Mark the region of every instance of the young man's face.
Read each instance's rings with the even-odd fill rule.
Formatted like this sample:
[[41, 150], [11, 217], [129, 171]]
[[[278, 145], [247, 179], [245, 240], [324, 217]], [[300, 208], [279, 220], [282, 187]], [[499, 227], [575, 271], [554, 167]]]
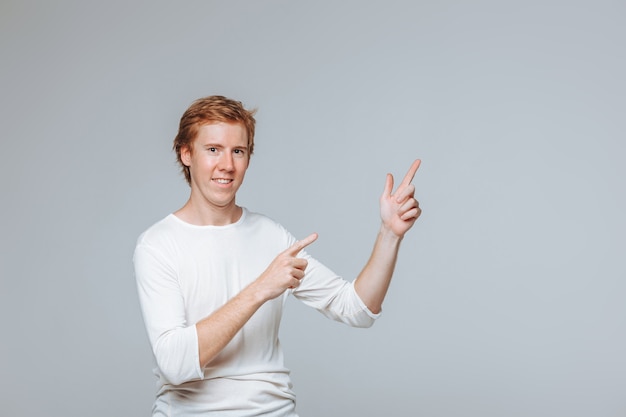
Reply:
[[242, 183], [249, 163], [248, 142], [246, 131], [242, 124], [236, 123], [215, 122], [211, 124], [203, 125], [199, 128], [198, 133], [192, 145], [192, 149], [184, 148], [181, 152], [181, 158], [184, 164], [190, 168], [192, 198], [196, 198], [215, 208], [235, 208], [235, 195]]

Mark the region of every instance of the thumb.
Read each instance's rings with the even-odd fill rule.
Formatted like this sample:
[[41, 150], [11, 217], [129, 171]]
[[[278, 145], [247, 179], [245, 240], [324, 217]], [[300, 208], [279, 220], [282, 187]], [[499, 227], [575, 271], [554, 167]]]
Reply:
[[394, 182], [393, 175], [389, 173], [388, 173], [386, 177], [386, 180], [385, 187], [383, 191], [382, 197], [390, 197], [393, 189]]

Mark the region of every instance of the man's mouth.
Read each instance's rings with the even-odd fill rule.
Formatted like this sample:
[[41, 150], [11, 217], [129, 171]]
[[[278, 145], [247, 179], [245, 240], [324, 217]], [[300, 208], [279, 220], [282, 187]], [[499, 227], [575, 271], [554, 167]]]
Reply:
[[232, 182], [234, 180], [230, 179], [216, 178], [212, 180], [220, 184], [227, 184]]

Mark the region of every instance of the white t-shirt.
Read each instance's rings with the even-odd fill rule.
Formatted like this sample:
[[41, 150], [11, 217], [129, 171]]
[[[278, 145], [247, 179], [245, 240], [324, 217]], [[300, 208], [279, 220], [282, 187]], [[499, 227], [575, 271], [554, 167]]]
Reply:
[[299, 287], [265, 303], [250, 319], [216, 358], [203, 369], [199, 365], [198, 342], [195, 324], [220, 307], [258, 277], [278, 254], [293, 244], [297, 240], [277, 223], [262, 215], [250, 212], [244, 208], [241, 218], [235, 223], [223, 226], [202, 226], [192, 225], [171, 214], [151, 227], [139, 237], [134, 256], [135, 271], [140, 302], [147, 331], [156, 361], [155, 373], [158, 378], [158, 390], [152, 416], [193, 416], [197, 415], [244, 416], [296, 416], [294, 399], [288, 369], [284, 366], [282, 350], [278, 338], [279, 325], [287, 295], [291, 294], [331, 318], [356, 327], [369, 327], [379, 315], [371, 313], [355, 292], [353, 284], [342, 279], [303, 251], [298, 255], [308, 259], [307, 269]]

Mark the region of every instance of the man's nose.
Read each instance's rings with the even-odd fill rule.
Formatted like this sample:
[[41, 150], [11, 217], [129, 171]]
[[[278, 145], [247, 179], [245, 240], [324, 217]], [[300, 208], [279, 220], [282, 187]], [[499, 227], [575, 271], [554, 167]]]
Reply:
[[231, 152], [223, 152], [223, 153], [220, 159], [220, 164], [219, 168], [223, 170], [230, 171], [234, 170], [234, 165], [233, 156]]

